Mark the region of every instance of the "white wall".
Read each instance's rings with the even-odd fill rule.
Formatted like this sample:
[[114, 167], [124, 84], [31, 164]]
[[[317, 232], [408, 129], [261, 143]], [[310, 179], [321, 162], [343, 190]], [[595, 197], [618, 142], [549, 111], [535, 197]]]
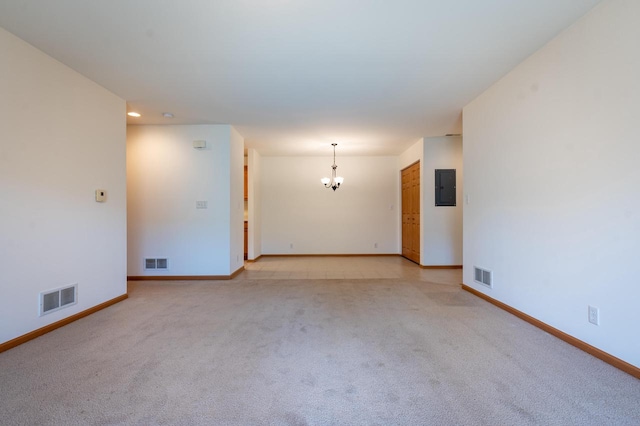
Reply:
[[345, 178], [343, 186], [335, 191], [325, 188], [320, 182], [321, 178], [331, 174], [332, 157], [262, 157], [260, 182], [262, 194], [262, 254], [349, 254], [398, 253], [399, 240], [398, 225], [399, 178], [397, 157], [342, 157], [337, 153], [338, 174]]
[[[462, 137], [433, 137], [424, 139], [424, 145], [423, 160], [421, 166], [421, 187], [422, 191], [421, 224], [422, 230], [421, 265], [462, 265], [462, 225], [463, 195]], [[435, 169], [456, 169], [456, 206], [435, 206]]]
[[424, 152], [424, 139], [420, 139], [411, 146], [399, 156], [399, 166], [400, 170], [404, 169], [416, 162], [419, 161], [422, 163]]
[[[240, 136], [228, 125], [184, 125], [150, 126], [128, 126], [127, 134], [128, 262], [128, 274], [132, 276], [159, 275], [229, 275], [238, 262], [235, 258], [239, 251], [242, 266], [243, 228], [243, 159]], [[144, 271], [143, 259], [147, 257], [168, 257], [169, 267], [168, 271]], [[207, 140], [207, 148], [201, 151], [193, 148], [193, 140]], [[207, 201], [208, 209], [196, 209], [196, 201]]]
[[[3, 295], [0, 299], [0, 342], [4, 342], [119, 296], [126, 293], [125, 101], [5, 31], [0, 29], [0, 198], [0, 289]], [[78, 283], [78, 304], [39, 318], [39, 292]], [[96, 189], [105, 189], [108, 195], [106, 203], [97, 203], [94, 198]]]
[[229, 125], [230, 131], [230, 225], [230, 261], [229, 268], [231, 274], [244, 266], [244, 160], [244, 139], [240, 133], [233, 127]]
[[261, 192], [261, 156], [255, 149], [249, 149], [248, 152], [248, 241], [248, 260], [254, 260], [262, 255], [262, 244], [261, 219], [262, 215], [261, 210], [262, 201]]
[[[489, 295], [636, 366], [640, 366], [640, 318], [637, 264], [640, 247], [640, 195], [640, 146], [638, 139], [637, 121], [640, 114], [640, 27], [636, 19], [640, 14], [640, 1], [604, 1], [585, 17], [520, 65], [464, 109], [464, 142], [465, 190], [471, 200], [464, 210], [464, 282]], [[473, 282], [472, 265], [494, 270], [494, 289], [488, 289]], [[595, 327], [586, 320], [588, 304], [600, 309], [601, 324]]]

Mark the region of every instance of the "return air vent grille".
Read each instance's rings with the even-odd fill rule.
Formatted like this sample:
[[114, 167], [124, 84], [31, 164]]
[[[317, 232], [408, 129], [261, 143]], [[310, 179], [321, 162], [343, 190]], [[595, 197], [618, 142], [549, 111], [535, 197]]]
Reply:
[[164, 270], [168, 269], [168, 262], [167, 258], [145, 258], [145, 269], [148, 270]]
[[75, 285], [71, 287], [65, 288], [61, 290], [60, 291], [60, 304], [61, 306], [65, 306], [70, 304], [75, 303], [75, 296], [76, 290]]
[[48, 312], [56, 309], [60, 307], [59, 292], [57, 291], [50, 293], [44, 294], [42, 297], [42, 310], [41, 315]]
[[77, 303], [77, 284], [74, 285], [45, 292], [40, 293], [40, 301], [39, 305], [40, 309], [40, 316], [51, 313], [75, 304]]
[[476, 267], [474, 267], [474, 280], [477, 282], [492, 288], [492, 273], [491, 271]]

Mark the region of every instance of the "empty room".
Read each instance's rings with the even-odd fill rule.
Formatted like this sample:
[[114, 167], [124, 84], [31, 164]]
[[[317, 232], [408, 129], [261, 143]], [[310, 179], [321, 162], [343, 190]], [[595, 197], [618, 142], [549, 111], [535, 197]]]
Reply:
[[640, 114], [640, 2], [635, 0], [345, 1], [238, 0], [163, 2], [154, 1], [0, 0], [0, 335], [0, 423], [8, 425], [131, 424], [302, 425], [640, 425], [640, 294], [635, 267], [640, 249], [640, 150], [635, 122]]

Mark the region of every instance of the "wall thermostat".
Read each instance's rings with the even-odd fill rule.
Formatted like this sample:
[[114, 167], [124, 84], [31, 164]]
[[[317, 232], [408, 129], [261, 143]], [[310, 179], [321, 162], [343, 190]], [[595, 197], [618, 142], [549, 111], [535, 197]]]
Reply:
[[195, 149], [202, 150], [206, 149], [207, 144], [206, 140], [197, 140], [193, 141], [193, 146]]

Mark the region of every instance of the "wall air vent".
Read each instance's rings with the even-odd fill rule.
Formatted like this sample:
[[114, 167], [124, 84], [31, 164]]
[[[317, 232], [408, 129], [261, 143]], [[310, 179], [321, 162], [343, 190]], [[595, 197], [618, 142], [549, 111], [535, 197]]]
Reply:
[[145, 270], [167, 270], [168, 268], [168, 262], [167, 258], [145, 258], [144, 260]]
[[77, 284], [40, 293], [40, 301], [39, 306], [40, 316], [51, 313], [75, 304], [77, 303]]
[[480, 268], [474, 266], [474, 281], [492, 288], [492, 273], [491, 271]]

